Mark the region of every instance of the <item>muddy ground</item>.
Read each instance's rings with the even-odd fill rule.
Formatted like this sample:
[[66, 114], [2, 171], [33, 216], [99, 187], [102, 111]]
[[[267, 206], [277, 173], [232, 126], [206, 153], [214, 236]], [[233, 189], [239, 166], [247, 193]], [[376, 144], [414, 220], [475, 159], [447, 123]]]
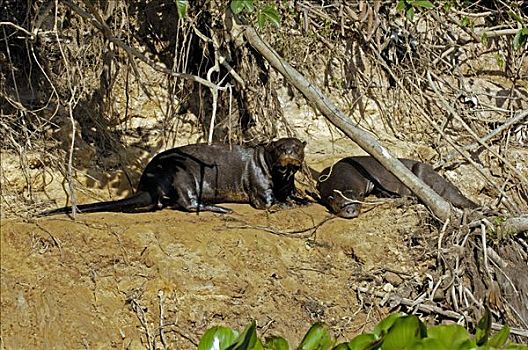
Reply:
[[388, 307], [375, 307], [359, 301], [354, 286], [369, 286], [377, 289], [400, 285], [403, 280], [419, 284], [427, 265], [426, 242], [433, 239], [436, 230], [429, 225], [429, 215], [422, 205], [404, 200], [390, 200], [370, 209], [354, 220], [332, 219], [325, 208], [316, 204], [291, 209], [266, 212], [241, 204], [225, 205], [235, 210], [233, 214], [223, 215], [210, 213], [190, 214], [167, 209], [153, 213], [130, 214], [108, 213], [84, 214], [73, 220], [64, 215], [42, 218], [8, 218], [2, 221], [1, 237], [2, 347], [8, 349], [48, 348], [59, 349], [143, 349], [155, 339], [158, 348], [162, 348], [160, 333], [160, 304], [163, 310], [162, 327], [166, 344], [172, 349], [193, 349], [206, 329], [215, 325], [226, 325], [239, 329], [256, 319], [260, 336], [283, 335], [294, 348], [314, 321], [325, 321], [339, 340], [350, 339], [364, 329], [369, 329], [390, 311]]

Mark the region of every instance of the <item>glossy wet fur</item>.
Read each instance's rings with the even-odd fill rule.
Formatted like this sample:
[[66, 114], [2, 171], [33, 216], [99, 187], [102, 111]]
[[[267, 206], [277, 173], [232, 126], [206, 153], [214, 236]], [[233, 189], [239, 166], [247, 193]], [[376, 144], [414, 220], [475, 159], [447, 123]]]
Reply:
[[[95, 203], [77, 206], [81, 212], [115, 211], [122, 212], [148, 211], [166, 207], [187, 211], [210, 211], [224, 213], [231, 211], [215, 204], [220, 203], [250, 203], [254, 208], [264, 209], [281, 202], [287, 201], [295, 194], [294, 175], [304, 160], [304, 143], [294, 138], [285, 138], [268, 144], [251, 147], [237, 145], [215, 144], [211, 145], [195, 144], [168, 150], [155, 156], [145, 168], [135, 194], [123, 200]], [[71, 206], [41, 213], [45, 215], [71, 212]]]
[[[339, 216], [346, 218], [353, 218], [358, 216], [361, 208], [361, 201], [371, 193], [381, 196], [403, 196], [412, 195], [411, 191], [391, 173], [384, 168], [379, 162], [372, 157], [366, 156], [348, 157], [341, 160], [332, 166], [322, 171], [319, 177], [317, 186], [322, 203], [332, 212]], [[465, 197], [458, 188], [442, 177], [429, 165], [415, 160], [399, 158], [399, 160], [417, 176], [441, 196], [455, 206], [463, 208], [474, 208], [478, 205]]]

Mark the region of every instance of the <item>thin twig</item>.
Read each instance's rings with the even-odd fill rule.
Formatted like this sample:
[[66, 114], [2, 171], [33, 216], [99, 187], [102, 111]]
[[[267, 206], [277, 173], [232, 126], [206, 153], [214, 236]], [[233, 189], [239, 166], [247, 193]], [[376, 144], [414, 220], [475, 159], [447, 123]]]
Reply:
[[[388, 299], [394, 304], [411, 307], [415, 307], [419, 310], [425, 312], [440, 315], [448, 318], [457, 320], [464, 319], [470, 323], [475, 323], [475, 320], [468, 316], [451, 310], [446, 310], [434, 305], [426, 304], [416, 304], [415, 300], [410, 299], [391, 294]], [[363, 287], [354, 286], [352, 287], [358, 294], [361, 293], [369, 294], [381, 299], [386, 298], [386, 292], [373, 291]], [[528, 338], [528, 329], [517, 328], [515, 327], [510, 327], [510, 332], [516, 335]], [[500, 330], [505, 326], [497, 323], [492, 323], [492, 329], [496, 330]]]
[[299, 230], [287, 231], [282, 231], [278, 229], [266, 226], [256, 225], [248, 225], [250, 224], [241, 225], [227, 226], [228, 229], [255, 229], [260, 230], [274, 234], [287, 237], [294, 238], [307, 238], [312, 236], [316, 231], [319, 228], [327, 222], [336, 218], [336, 216], [329, 216], [324, 219], [316, 225], [303, 229]]
[[164, 294], [163, 290], [160, 289], [158, 292], [159, 304], [159, 309], [160, 313], [159, 318], [159, 329], [161, 342], [163, 346], [163, 349], [167, 350], [167, 345], [164, 332], [164, 326], [165, 328], [164, 319]]

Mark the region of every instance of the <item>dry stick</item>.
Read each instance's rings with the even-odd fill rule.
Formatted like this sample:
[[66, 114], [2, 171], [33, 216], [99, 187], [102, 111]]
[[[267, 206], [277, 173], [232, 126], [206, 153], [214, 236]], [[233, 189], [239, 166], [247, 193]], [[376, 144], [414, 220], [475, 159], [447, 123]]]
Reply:
[[[17, 29], [18, 30], [22, 31], [28, 35], [30, 40], [34, 40], [35, 39], [35, 35], [26, 29], [11, 22], [0, 22], [0, 26], [11, 26]], [[7, 38], [7, 37], [4, 32], [4, 37]], [[8, 46], [6, 46], [6, 49], [9, 50]]]
[[[449, 144], [452, 147], [472, 165], [490, 185], [494, 187], [503, 197], [507, 197], [506, 193], [499, 187], [498, 187], [488, 175], [484, 173], [467, 152], [457, 146], [451, 138], [446, 135], [440, 126], [430, 118], [428, 113], [416, 102], [415, 107], [421, 114], [424, 118], [438, 133], [442, 135]], [[390, 74], [395, 80], [399, 86], [406, 94], [409, 99], [414, 101], [414, 97], [403, 85], [397, 78], [392, 71], [387, 65], [383, 64], [384, 67]], [[515, 207], [506, 200], [505, 204], [509, 209], [510, 211], [515, 212]], [[412, 85], [414, 85], [413, 81], [407, 81]], [[420, 89], [417, 90], [421, 91]]]
[[228, 229], [255, 229], [260, 230], [281, 236], [292, 238], [307, 238], [312, 236], [317, 230], [319, 228], [324, 224], [329, 221], [338, 217], [332, 215], [332, 216], [327, 217], [317, 224], [311, 227], [299, 230], [287, 231], [286, 232], [266, 226], [256, 225], [249, 225], [249, 224], [234, 226], [227, 226]]
[[[210, 88], [213, 100], [212, 105], [212, 111], [209, 128], [208, 139], [208, 144], [211, 145], [213, 137], [214, 127], [216, 119], [217, 106], [218, 96], [218, 89], [216, 84], [215, 87]], [[218, 56], [218, 43], [215, 37], [212, 40], [215, 54], [215, 58], [214, 65], [208, 70], [207, 75], [207, 80], [212, 83], [211, 77], [214, 71], [215, 72], [219, 73], [220, 71]]]
[[210, 88], [216, 88], [221, 91], [227, 90], [228, 86], [218, 86], [200, 77], [185, 73], [174, 72], [163, 66], [153, 61], [148, 58], [136, 48], [129, 46], [119, 39], [110, 35], [112, 34], [110, 28], [103, 22], [96, 19], [90, 14], [80, 8], [80, 7], [68, 0], [62, 0], [60, 1], [82, 17], [89, 21], [104, 34], [107, 40], [114, 43], [119, 47], [126, 51], [129, 54], [139, 59], [157, 71], [164, 73], [171, 76], [191, 80], [199, 83]]
[[[222, 64], [233, 77], [241, 86], [242, 90], [247, 88], [253, 91], [257, 91], [251, 87], [247, 87], [243, 79], [226, 60], [224, 56], [220, 55], [218, 51], [215, 52], [215, 57], [218, 57], [219, 64]], [[209, 38], [202, 33], [195, 25], [192, 25], [194, 31], [197, 36], [201, 38], [204, 42], [208, 43], [209, 42], [213, 44], [216, 50], [219, 46], [212, 40], [214, 39]]]
[[160, 311], [159, 320], [159, 327], [160, 337], [163, 347], [165, 350], [167, 349], [167, 345], [164, 333], [164, 326], [165, 328], [164, 319], [164, 294], [163, 290], [160, 289], [158, 292], [159, 302]]
[[460, 116], [454, 109], [445, 99], [436, 86], [432, 80], [431, 73], [428, 69], [427, 74], [428, 81], [431, 87], [449, 113], [456, 119], [461, 123], [468, 133], [492, 154], [496, 156], [500, 160], [511, 170], [519, 176], [522, 181], [528, 183], [528, 181], [518, 170], [499, 154], [494, 151], [487, 145], [483, 142], [481, 142], [479, 137]]
[[371, 155], [393, 174], [432, 210], [433, 214], [443, 222], [451, 215], [451, 207], [449, 203], [430, 188], [399, 161], [385, 148], [378, 143], [370, 134], [354, 125], [347, 116], [338, 109], [331, 100], [322, 93], [317, 87], [312, 84], [302, 75], [281, 58], [279, 54], [260, 38], [256, 31], [250, 27], [244, 27], [244, 35], [251, 45], [277, 70], [311, 102], [319, 109], [330, 122], [356, 143], [364, 150]]
[[[462, 147], [462, 150], [468, 151], [472, 151], [479, 147], [482, 144], [488, 141], [496, 135], [501, 133], [513, 125], [520, 122], [528, 116], [528, 110], [520, 110], [522, 111], [517, 111], [516, 115], [504, 121], [502, 125], [490, 132], [488, 134], [477, 140], [477, 142], [466, 146]], [[448, 154], [445, 161], [448, 161], [454, 157], [454, 155]]]
[[75, 100], [75, 96], [77, 88], [76, 86], [72, 86], [72, 78], [70, 74], [70, 67], [63, 49], [61, 43], [60, 39], [58, 35], [57, 27], [58, 9], [58, 3], [56, 3], [55, 10], [54, 33], [56, 36], [57, 42], [63, 59], [65, 63], [66, 72], [68, 76], [68, 82], [69, 88], [71, 95], [68, 101], [68, 109], [71, 125], [72, 123], [71, 142], [68, 158], [67, 176], [69, 195], [70, 195], [72, 214], [73, 218], [75, 218], [77, 210], [76, 202], [76, 197], [74, 185], [73, 174], [73, 154], [75, 147], [75, 143], [76, 129], [75, 120], [73, 116], [73, 105]]
[[155, 336], [154, 338], [151, 336], [150, 329], [147, 322], [145, 314], [142, 307], [138, 302], [138, 301], [134, 299], [130, 300], [130, 301], [133, 311], [135, 311], [136, 315], [145, 331], [147, 339], [148, 349], [156, 349], [153, 345], [155, 341]]
[[[471, 317], [451, 310], [446, 310], [434, 305], [418, 304], [413, 300], [395, 295], [389, 295], [388, 300], [404, 306], [414, 307], [419, 310], [430, 313], [441, 315], [451, 319], [455, 319], [458, 320], [463, 318], [472, 323], [476, 322]], [[364, 287], [352, 287], [358, 293], [364, 293], [369, 294], [381, 299], [386, 298], [387, 292], [372, 291]], [[510, 331], [511, 333], [519, 336], [528, 337], [528, 330], [514, 327], [510, 327]], [[492, 323], [492, 329], [497, 330], [501, 330], [505, 326], [497, 323]]]
[[528, 231], [528, 215], [523, 215], [525, 216], [513, 217], [509, 218], [502, 223], [499, 228], [499, 232], [503, 235], [514, 235], [524, 231]]

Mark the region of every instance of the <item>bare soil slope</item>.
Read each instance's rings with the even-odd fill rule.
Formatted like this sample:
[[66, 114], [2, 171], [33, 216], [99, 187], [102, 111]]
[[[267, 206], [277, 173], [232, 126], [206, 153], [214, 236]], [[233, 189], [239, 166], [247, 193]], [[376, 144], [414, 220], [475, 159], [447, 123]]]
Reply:
[[[421, 205], [402, 206], [392, 202], [374, 208], [354, 220], [333, 219], [318, 227], [314, 234], [304, 230], [320, 223], [329, 216], [326, 209], [316, 204], [292, 209], [270, 212], [256, 210], [246, 205], [226, 205], [236, 211], [230, 215], [182, 213], [168, 209], [153, 213], [135, 214], [118, 214], [108, 213], [79, 215], [74, 222], [65, 215], [26, 221], [11, 218], [2, 222], [1, 236], [2, 344], [5, 349], [51, 348], [58, 349], [98, 348], [141, 349], [155, 337], [160, 349], [160, 304], [163, 310], [164, 335], [168, 346], [174, 349], [192, 349], [207, 328], [219, 324], [241, 328], [253, 319], [257, 319], [260, 335], [282, 334], [295, 346], [315, 320], [326, 321], [340, 340], [348, 339], [381, 318], [388, 310], [362, 308], [353, 289], [357, 285], [382, 285], [386, 281], [373, 279], [373, 272], [394, 271], [408, 275], [419, 270], [418, 252], [411, 249], [412, 237], [422, 236], [423, 223], [417, 210]], [[398, 276], [390, 281], [398, 284]]]

